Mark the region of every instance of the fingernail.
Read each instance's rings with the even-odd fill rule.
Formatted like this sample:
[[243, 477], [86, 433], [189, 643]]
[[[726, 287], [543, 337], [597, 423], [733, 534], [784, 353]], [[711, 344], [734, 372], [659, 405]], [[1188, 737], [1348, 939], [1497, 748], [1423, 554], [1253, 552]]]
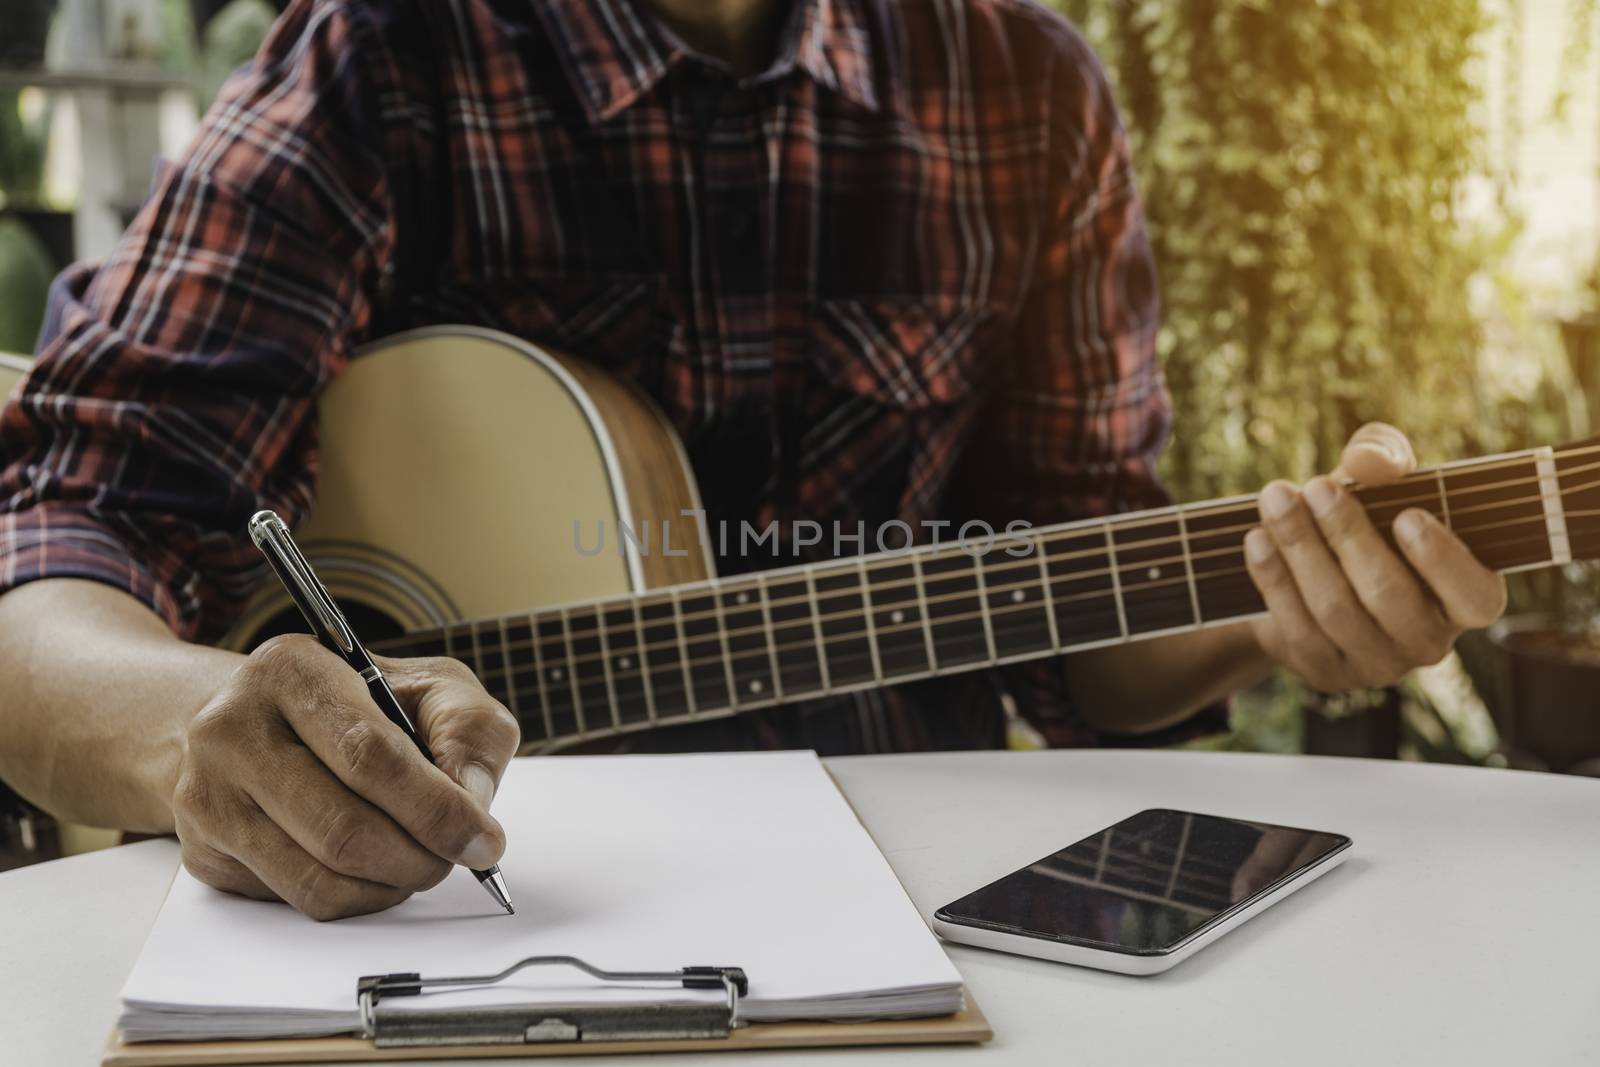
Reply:
[[1406, 456], [1394, 445], [1386, 442], [1375, 440], [1362, 442], [1362, 446], [1376, 451], [1393, 463], [1402, 465], [1406, 463]]
[[1325, 516], [1331, 511], [1337, 498], [1337, 491], [1329, 479], [1320, 477], [1310, 480], [1303, 490], [1303, 494], [1313, 512], [1320, 517]]
[[500, 845], [492, 835], [485, 833], [474, 838], [463, 851], [460, 857], [461, 864], [475, 870], [482, 870], [495, 864], [501, 855]]
[[474, 763], [466, 765], [461, 774], [461, 783], [473, 796], [484, 810], [488, 811], [494, 798], [496, 789], [493, 777], [482, 765]]
[[1267, 486], [1261, 496], [1262, 509], [1268, 518], [1279, 518], [1288, 512], [1294, 505], [1295, 494], [1289, 486], [1279, 481]]
[[1421, 541], [1426, 532], [1425, 527], [1427, 520], [1424, 513], [1415, 509], [1404, 511], [1393, 523], [1393, 529], [1398, 539], [1411, 544], [1415, 544]]
[[1245, 537], [1245, 551], [1250, 561], [1257, 564], [1263, 563], [1270, 559], [1274, 552], [1274, 547], [1270, 537], [1261, 528], [1253, 528]]

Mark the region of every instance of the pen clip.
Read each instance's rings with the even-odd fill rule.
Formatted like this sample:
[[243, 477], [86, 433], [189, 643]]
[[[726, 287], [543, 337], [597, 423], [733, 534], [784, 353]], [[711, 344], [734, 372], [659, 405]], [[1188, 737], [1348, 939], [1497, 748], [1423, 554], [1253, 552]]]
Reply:
[[313, 627], [321, 629], [332, 643], [347, 656], [355, 652], [357, 645], [354, 635], [336, 603], [318, 578], [292, 537], [286, 524], [271, 510], [263, 510], [253, 515], [248, 526], [252, 540], [265, 555], [296, 601], [299, 608]]

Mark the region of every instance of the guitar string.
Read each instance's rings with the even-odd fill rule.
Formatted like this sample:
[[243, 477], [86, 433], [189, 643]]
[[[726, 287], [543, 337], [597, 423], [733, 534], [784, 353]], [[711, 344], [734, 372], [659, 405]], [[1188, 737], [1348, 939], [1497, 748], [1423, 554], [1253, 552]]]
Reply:
[[[659, 669], [668, 672], [665, 685], [653, 667], [649, 672], [629, 669], [612, 675], [613, 679], [638, 680], [642, 691], [647, 686], [657, 698], [670, 698], [678, 693], [690, 693], [690, 687], [678, 684], [686, 668], [691, 671], [698, 667], [717, 667], [719, 671], [715, 684], [722, 685], [726, 680], [720, 668], [746, 657], [766, 658], [766, 649], [753, 649], [736, 656], [725, 657], [714, 655], [686, 662], [681, 660]], [[727, 703], [720, 706], [698, 707], [692, 713], [687, 709], [670, 711], [664, 718], [667, 723], [692, 721], [696, 718], [710, 718], [781, 702], [772, 696], [738, 699], [739, 689], [724, 689]], [[782, 650], [805, 648], [825, 657], [834, 672], [853, 664], [865, 665], [870, 659], [870, 653], [856, 653], [834, 649], [820, 650], [812, 640], [777, 647]], [[896, 671], [895, 682], [910, 680], [918, 677], [982, 668], [995, 662], [985, 654], [974, 659], [955, 664], [921, 667], [911, 671]], [[855, 687], [872, 679], [864, 673], [861, 678], [841, 686], [825, 686], [790, 693], [785, 700], [808, 699]], [[613, 734], [621, 731], [622, 726], [608, 723], [602, 726], [532, 739], [538, 742], [558, 741], [574, 737]], [[586, 708], [604, 707], [619, 714], [628, 707], [622, 700], [606, 701], [604, 705], [585, 702], [580, 695], [580, 699], [564, 708], [552, 707], [552, 713], [578, 715]], [[1002, 657], [1042, 658], [1065, 650], [1047, 644]], [[663, 724], [663, 716], [629, 721], [640, 726]], [[486, 676], [515, 680], [512, 671], [486, 672]], [[515, 692], [518, 697], [539, 695], [533, 688], [516, 687]], [[579, 675], [574, 678], [579, 687], [595, 684], [596, 679], [591, 677], [587, 682]], [[691, 675], [692, 693], [701, 694], [705, 689]], [[1104, 641], [1131, 641], [1136, 635], [1124, 638], [1110, 634]], [[1537, 539], [1521, 538], [1506, 543], [1525, 542]], [[864, 640], [863, 635], [837, 639]], [[542, 714], [531, 719], [542, 724]], [[760, 674], [761, 678], [771, 677], [768, 672]], [[1188, 628], [1188, 623], [1171, 629]], [[545, 701], [540, 697], [541, 709]], [[1080, 643], [1096, 643], [1092, 640]]]
[[[975, 585], [969, 589], [898, 602], [893, 605], [873, 605], [868, 609], [846, 609], [816, 615], [817, 621], [827, 623], [862, 620], [870, 613], [875, 616], [887, 614], [901, 606], [913, 608], [921, 603], [936, 604], [978, 599], [979, 593]], [[607, 636], [634, 634], [644, 629], [669, 624], [667, 619], [647, 621], [641, 619], [584, 630], [568, 630], [571, 641], [598, 640], [603, 630]], [[810, 626], [808, 618], [730, 629], [724, 625], [719, 632], [730, 639], [764, 636], [768, 630], [788, 626]], [[1187, 573], [1173, 577], [1145, 580], [1123, 585], [1122, 595], [1187, 584]], [[1458, 533], [1474, 534], [1512, 526], [1535, 524], [1543, 527], [1545, 517], [1541, 514], [1463, 528]], [[1110, 588], [1061, 595], [1049, 594], [1047, 599], [1056, 605], [1094, 599], [1114, 600], [1117, 593]], [[985, 591], [992, 594], [1019, 590], [1042, 589], [1045, 583], [1035, 578], [1026, 582], [994, 586]], [[1247, 573], [1247, 567], [1216, 568], [1196, 575], [1196, 580], [1212, 580]], [[535, 640], [530, 627], [530, 639], [497, 642], [506, 653], [531, 649]], [[1035, 609], [1041, 602], [992, 605], [988, 612]], [[571, 657], [554, 654], [552, 658], [569, 659], [573, 663], [597, 662], [608, 657], [586, 653]], [[675, 647], [680, 641], [668, 640], [637, 646], [647, 653]], [[981, 608], [975, 615], [928, 617], [939, 624], [983, 617]], [[537, 637], [541, 651], [565, 643], [567, 637]], [[684, 641], [718, 639], [719, 631], [714, 629], [703, 633], [684, 636]], [[845, 594], [819, 595], [818, 600], [863, 599], [859, 591]], [[1242, 547], [1209, 550], [1209, 556], [1242, 556]], [[724, 615], [741, 613], [760, 614], [760, 604], [753, 604], [725, 611]], [[715, 613], [682, 616], [686, 620], [710, 621]], [[1542, 531], [1538, 536], [1520, 539], [1523, 543], [1536, 544], [1547, 539]], [[1082, 581], [1085, 575], [1074, 575], [1051, 581]], [[1507, 546], [1503, 544], [1479, 545], [1480, 551]], [[1030, 572], [1037, 573], [1037, 561], [1026, 565]], [[836, 635], [834, 639], [847, 639], [851, 634]]]
[[[1122, 521], [1110, 517], [1100, 520], [1089, 520], [1089, 525], [1041, 527], [1030, 531], [1032, 538], [1017, 534], [1018, 539], [1031, 543], [1028, 552], [1015, 558], [1017, 562], [986, 566], [985, 575], [1011, 569], [1037, 569], [1037, 553], [1031, 545], [1036, 544], [1042, 549], [1085, 537], [1104, 540], [1108, 523], [1118, 532], [1125, 528]], [[1247, 531], [1260, 523], [1253, 519], [1241, 525], [1198, 530], [1177, 537], [1155, 538], [1097, 547], [1064, 554], [1043, 553], [1049, 563], [1057, 563], [1094, 557], [1113, 558], [1116, 549], [1126, 552], [1146, 552], [1205, 538], [1217, 538]], [[960, 548], [930, 551], [927, 545], [891, 559], [880, 558], [863, 566], [854, 559], [834, 559], [806, 565], [805, 570], [825, 578], [837, 577], [854, 579], [864, 571], [868, 575], [901, 566], [910, 566], [913, 554], [921, 564], [957, 558]], [[752, 586], [804, 581], [804, 577], [760, 571], [761, 577], [715, 578], [678, 587], [680, 591], [688, 590], [691, 597], [716, 599], [727, 594], [731, 586], [746, 580]], [[1182, 506], [1185, 521], [1235, 513], [1257, 515], [1254, 498], [1224, 506], [1215, 506], [1208, 512], [1199, 511], [1208, 505]], [[1514, 500], [1453, 507], [1450, 513], [1452, 518], [1475, 511], [1490, 510], [1534, 502], [1537, 498], [1518, 497]], [[1509, 487], [1540, 483], [1536, 477], [1514, 479], [1454, 490], [1463, 496]], [[1437, 500], [1437, 489], [1423, 496], [1393, 501], [1378, 501], [1367, 506], [1369, 513], [1375, 508], [1402, 508], [1418, 504], [1429, 504]], [[1186, 556], [1181, 554], [1140, 560], [1137, 564], [1117, 564], [1119, 571], [1185, 562]], [[661, 593], [641, 595], [628, 602], [641, 606], [667, 607], [671, 601]], [[437, 631], [470, 635], [470, 626], [499, 621], [495, 618], [450, 624]], [[919, 582], [913, 578], [872, 584], [872, 590], [881, 591], [915, 587]], [[786, 607], [807, 604], [811, 598], [806, 595], [785, 599], [767, 599], [768, 607]], [[713, 609], [683, 616], [686, 621], [707, 621], [717, 618], [718, 610], [714, 604]], [[608, 609], [597, 604], [568, 608], [569, 614], [599, 613]], [[1144, 521], [1136, 525], [1170, 525], [1177, 522], [1178, 510], [1174, 509], [1169, 517]], [[1080, 572], [1076, 577], [1084, 579], [1111, 574], [1110, 567], [1102, 570]], [[947, 578], [938, 575], [921, 581], [960, 580], [968, 575], [953, 573]], [[599, 627], [574, 632], [575, 636], [599, 635]], [[1599, 462], [1567, 473], [1600, 468]], [[1041, 535], [1066, 529], [1066, 533], [1045, 537]], [[530, 612], [504, 616], [508, 619], [517, 619]], [[1200, 558], [1217, 552], [1202, 552], [1190, 558]], [[753, 588], [730, 590], [734, 592], [758, 592]], [[727, 606], [722, 610], [739, 610], [740, 606]], [[826, 573], [829, 568], [837, 568], [837, 574]], [[1532, 462], [1531, 458], [1507, 462]]]
[[[995, 594], [1043, 589], [1045, 584], [1039, 577], [1009, 584], [988, 585], [981, 594], [977, 587], [883, 604], [875, 603], [864, 609], [846, 608], [816, 615], [816, 619], [824, 624], [858, 620], [890, 614], [895, 610], [967, 600], [981, 600]], [[1151, 578], [1124, 584], [1121, 593], [1124, 599], [1129, 594], [1188, 584], [1188, 574], [1184, 573], [1173, 577]], [[760, 636], [779, 626], [807, 626], [811, 621], [807, 618], [769, 625], [763, 624], [722, 630], [729, 639]], [[1049, 592], [1045, 599], [1056, 605], [1084, 600], [1112, 599], [1117, 595], [1109, 588], [1057, 595]], [[1483, 524], [1462, 532], [1479, 533], [1505, 527], [1536, 523], [1543, 527], [1545, 519], [1542, 514]], [[1248, 572], [1246, 567], [1223, 567], [1196, 573], [1195, 581], [1211, 580]], [[1240, 545], [1196, 553], [1196, 558], [1240, 557], [1243, 553]], [[1026, 604], [1019, 602], [993, 605], [986, 609], [990, 612], [1027, 610], [1042, 605], [1042, 600]], [[607, 634], [628, 632], [644, 628], [650, 624], [623, 622], [619, 624], [604, 623]], [[819, 601], [851, 599], [863, 600], [862, 592], [855, 591], [817, 596]], [[1051, 583], [1080, 581], [1091, 575], [1106, 576], [1109, 569], [1052, 579]], [[940, 624], [963, 619], [981, 619], [983, 612], [969, 615], [930, 617], [930, 621]], [[759, 603], [724, 610], [723, 614], [761, 614]], [[994, 569], [1024, 569], [1035, 576], [1038, 572], [1037, 561], [1031, 561]], [[572, 631], [574, 639], [598, 638], [601, 628]], [[527, 643], [513, 642], [507, 646], [511, 651], [532, 647], [532, 637]], [[669, 647], [677, 642], [662, 642], [643, 646], [645, 651]], [[713, 614], [683, 616], [687, 619], [710, 620]], [[835, 637], [845, 639], [864, 633], [864, 629]], [[1120, 568], [1125, 571], [1145, 567], [1142, 563]], [[695, 638], [715, 637], [712, 630]], [[1485, 550], [1496, 546], [1484, 545]]]
[[[1224, 555], [1236, 555], [1240, 550], [1236, 545], [1181, 555], [1140, 560], [1134, 563], [1115, 562], [1118, 572], [1158, 569], [1170, 564], [1213, 558]], [[874, 583], [868, 588], [868, 593], [925, 586], [933, 582], [975, 579], [972, 575], [952, 574], [947, 577], [935, 576], [931, 578], [924, 576], [920, 582], [916, 578]], [[1024, 570], [1036, 574], [1038, 569], [1038, 556], [1031, 547], [1027, 556], [1015, 557], [1015, 561], [990, 564], [985, 567], [985, 577]], [[594, 613], [595, 627], [571, 631], [574, 640], [600, 636], [603, 630], [609, 633], [612, 624], [600, 622], [600, 617], [607, 609], [599, 606], [570, 609], [568, 615]], [[853, 563], [827, 561], [838, 564], [841, 577], [859, 575], [864, 571], [868, 572], [889, 570], [897, 566], [912, 567], [910, 560], [906, 558], [904, 562], [876, 563], [863, 568]], [[1079, 558], [1102, 557], [1114, 562], [1114, 553], [1109, 547], [1064, 554], [1044, 553], [1046, 562], [1052, 564]], [[1513, 502], [1497, 501], [1482, 504], [1458, 506], [1451, 509], [1452, 518], [1477, 511], [1498, 510], [1510, 506], [1535, 502], [1529, 498], [1519, 498]], [[1252, 528], [1256, 522], [1238, 526], [1198, 531], [1190, 534], [1187, 540], [1225, 536]], [[1112, 571], [1110, 566], [1102, 569], [1078, 572], [1074, 574], [1052, 576], [1053, 581], [1079, 581], [1109, 575]], [[1530, 479], [1517, 479], [1465, 488], [1459, 491], [1464, 495], [1526, 483]], [[769, 609], [809, 604], [813, 597], [808, 596], [765, 600]], [[447, 629], [453, 637], [457, 632], [469, 639], [473, 625], [481, 626], [499, 620], [481, 620], [451, 625]], [[409, 635], [386, 644], [389, 649], [398, 649], [401, 642], [412, 648], [419, 643], [431, 643], [426, 635]], [[1035, 587], [1044, 584], [1038, 578], [1019, 584], [994, 586], [990, 591], [1001, 592]], [[719, 612], [714, 605], [712, 610], [682, 615], [683, 621], [709, 621], [716, 618]], [[665, 606], [671, 601], [660, 599], [653, 600], [647, 595], [628, 602], [634, 607]], [[706, 588], [701, 592], [695, 592], [692, 596], [716, 599], [727, 594], [726, 588]], [[721, 613], [761, 610], [759, 602], [751, 606], [723, 604]], [[1165, 585], [1188, 581], [1188, 571], [1181, 576], [1156, 580], [1154, 584]], [[1483, 527], [1453, 527], [1453, 532], [1462, 535], [1495, 527], [1491, 525]], [[1218, 577], [1222, 571], [1194, 571], [1195, 580]], [[1124, 547], [1124, 552], [1131, 548], [1142, 548], [1147, 550], [1162, 543], [1154, 540]], [[975, 589], [946, 595], [941, 599], [959, 599], [973, 596]], [[1542, 509], [1539, 514], [1509, 521], [1520, 522], [1544, 521]], [[818, 594], [817, 599], [837, 599], [840, 594], [832, 591]], [[1040, 539], [1037, 543], [1042, 546], [1061, 543], [1062, 537], [1047, 541]], [[1377, 507], [1406, 507], [1407, 503], [1388, 502]], [[842, 595], [853, 597], [861, 597], [859, 589]], [[1374, 525], [1381, 531], [1389, 528], [1380, 521]], [[1580, 469], [1600, 469], [1600, 462]], [[1580, 486], [1562, 493], [1582, 491], [1587, 486]], [[923, 598], [932, 603], [939, 602], [941, 597]], [[1132, 591], [1142, 587], [1136, 584], [1127, 588]], [[1243, 510], [1247, 505], [1239, 504], [1235, 510]], [[843, 616], [822, 616], [824, 620]], [[752, 580], [752, 584], [759, 586], [762, 582]], [[741, 631], [728, 631], [731, 636]], [[865, 611], [854, 614], [865, 616]], [[507, 615], [508, 619], [521, 617]], [[1254, 514], [1254, 506], [1248, 507]], [[1173, 542], [1185, 539], [1177, 537]]]
[[[889, 561], [879, 560], [863, 567], [852, 560], [828, 560], [807, 566], [814, 572], [822, 570], [821, 576], [854, 578], [864, 571], [868, 574], [911, 564], [909, 554]], [[1241, 525], [1196, 531], [1184, 536], [1127, 543], [1116, 547], [1125, 551], [1149, 551], [1201, 538], [1214, 538], [1247, 531], [1260, 523], [1251, 521]], [[729, 586], [739, 582], [741, 578], [715, 579], [676, 587], [680, 590], [693, 590], [691, 597], [716, 599], [727, 594]], [[1084, 536], [1103, 538], [1106, 522], [1100, 519], [1085, 530], [1051, 538], [1022, 538], [1046, 547]], [[1476, 511], [1491, 510], [1543, 500], [1539, 498], [1520, 497], [1512, 501], [1494, 501], [1483, 504], [1453, 507], [1450, 512], [1451, 518]], [[1112, 547], [1101, 547], [1063, 554], [1044, 553], [1048, 562], [1055, 563], [1093, 557], [1113, 558], [1115, 554]], [[1508, 487], [1538, 483], [1542, 480], [1536, 477], [1514, 479], [1455, 490], [1463, 496]], [[1119, 572], [1143, 568], [1160, 567], [1185, 561], [1185, 554], [1145, 559], [1135, 563], [1116, 563]], [[1037, 570], [1037, 556], [1031, 548], [1029, 552], [1012, 563], [988, 566], [986, 574], [1009, 569]], [[498, 617], [451, 624], [436, 631], [470, 637], [471, 627], [498, 621]], [[1372, 508], [1404, 508], [1415, 504], [1430, 503], [1438, 497], [1436, 491], [1426, 496], [1391, 502], [1380, 502], [1368, 506], [1369, 514]], [[931, 553], [925, 548], [914, 552], [921, 563], [954, 558], [959, 549]], [[880, 591], [914, 587], [919, 583], [914, 579], [873, 583], [872, 590]], [[644, 594], [628, 602], [642, 606], [667, 606], [668, 600], [660, 599], [661, 594]], [[1228, 510], [1213, 510], [1212, 517], [1232, 512], [1256, 514], [1253, 498], [1251, 503], [1241, 502], [1228, 506]], [[784, 607], [805, 604], [812, 598], [808, 596], [768, 601], [769, 607]], [[717, 618], [718, 610], [715, 604], [711, 610], [683, 616], [686, 621], [708, 621]], [[568, 608], [569, 614], [599, 613], [608, 610], [598, 604]], [[770, 572], [763, 572], [763, 581], [771, 584], [804, 580], [791, 576], [771, 577]], [[1084, 579], [1111, 574], [1110, 567], [1102, 570], [1080, 572], [1075, 578]], [[601, 627], [573, 632], [575, 637], [599, 636]], [[948, 578], [937, 576], [921, 581], [960, 580], [969, 576], [952, 573]], [[1568, 474], [1600, 468], [1600, 462], [1571, 470]], [[1200, 558], [1227, 550], [1215, 550], [1196, 554], [1191, 558]], [[1588, 485], [1561, 491], [1563, 495], [1583, 491]], [[1175, 511], [1172, 518], [1160, 520], [1165, 525], [1177, 521]], [[837, 575], [825, 573], [828, 567], [837, 567]], [[1469, 528], [1451, 527], [1458, 534]], [[762, 584], [753, 578], [749, 578], [751, 586]], [[1052, 527], [1041, 527], [1037, 532], [1043, 534]], [[504, 617], [508, 619], [521, 618], [521, 613]], [[740, 609], [733, 606], [724, 606], [723, 611]], [[1197, 516], [1185, 512], [1186, 521]], [[754, 592], [750, 589], [739, 589], [734, 592]], [[421, 641], [425, 635], [414, 635]]]
[[[814, 638], [787, 643], [763, 641], [759, 648], [753, 647], [728, 656], [714, 655], [685, 659], [681, 656], [675, 658], [672, 664], [658, 669], [679, 672], [684, 667], [690, 668], [718, 666], [745, 658], [764, 658], [790, 651], [818, 649]], [[718, 641], [720, 636], [713, 631], [673, 640], [633, 645], [620, 651], [623, 656], [642, 649], [646, 653], [672, 648], [687, 651], [687, 645]], [[562, 667], [575, 670], [616, 658], [616, 654], [609, 656], [587, 653], [573, 656], [552, 656]], [[725, 633], [727, 638], [763, 636], [782, 628], [804, 628], [810, 625], [798, 622], [771, 627], [751, 627]], [[1044, 601], [1034, 603], [1003, 605], [988, 609], [990, 615], [1008, 615], [1022, 612], [1046, 610]], [[887, 634], [907, 634], [921, 630], [923, 624], [920, 616], [915, 622], [880, 624], [877, 630], [879, 636]], [[957, 622], [969, 622], [982, 619], [984, 612], [979, 611], [928, 619], [929, 625], [941, 626]], [[824, 635], [823, 646], [845, 641], [865, 641], [867, 636], [864, 630]], [[1501, 549], [1526, 544], [1538, 544], [1544, 537], [1512, 537], [1483, 547], [1487, 549]], [[1087, 599], [1104, 599], [1108, 593], [1101, 591], [1050, 598], [1050, 603], [1056, 605]], [[499, 670], [485, 670], [485, 676], [511, 678], [518, 672], [518, 665], [512, 664]], [[630, 668], [614, 668], [613, 678], [645, 677], [646, 670]], [[1171, 586], [1183, 579], [1143, 584], [1129, 589], [1134, 592], [1159, 586]], [[531, 649], [532, 643], [514, 642], [502, 648], [509, 658], [509, 652]], [[1487, 525], [1477, 529], [1492, 529], [1536, 521], [1531, 518]], [[1192, 612], [1185, 612], [1191, 616], [1190, 621], [1174, 624], [1173, 628], [1195, 626], [1199, 620], [1192, 619]], [[1228, 576], [1245, 573], [1246, 568], [1232, 568], [1217, 575]], [[642, 636], [644, 627], [629, 627], [625, 630], [636, 638]], [[857, 617], [859, 613], [844, 612], [832, 617], [836, 620]], [[519, 688], [515, 691], [519, 697], [529, 691]], [[657, 669], [652, 667], [648, 673], [654, 675]], [[548, 647], [548, 643], [542, 643], [541, 650]]]

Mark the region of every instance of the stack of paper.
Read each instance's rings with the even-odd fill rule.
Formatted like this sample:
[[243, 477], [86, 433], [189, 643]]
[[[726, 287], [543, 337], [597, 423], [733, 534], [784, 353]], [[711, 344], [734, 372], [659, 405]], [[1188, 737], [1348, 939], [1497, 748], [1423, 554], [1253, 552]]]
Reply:
[[[682, 756], [560, 757], [514, 761], [494, 807], [510, 842], [502, 866], [518, 914], [502, 914], [467, 871], [458, 869], [440, 886], [384, 913], [319, 924], [282, 905], [252, 901], [210, 890], [181, 870], [124, 990], [121, 1026], [125, 1041], [330, 1035], [357, 1031], [356, 982], [363, 975], [414, 971], [430, 977], [492, 973], [530, 954], [572, 954], [608, 970], [671, 970], [690, 965], [743, 966], [751, 982], [739, 1012], [743, 1020], [855, 1020], [948, 1014], [962, 1007], [961, 980], [870, 838], [812, 753], [760, 753]], [[715, 998], [720, 994], [651, 986], [604, 988], [577, 972], [540, 967], [501, 987], [434, 993], [403, 1001], [423, 1006], [517, 1003], [654, 1003]]]

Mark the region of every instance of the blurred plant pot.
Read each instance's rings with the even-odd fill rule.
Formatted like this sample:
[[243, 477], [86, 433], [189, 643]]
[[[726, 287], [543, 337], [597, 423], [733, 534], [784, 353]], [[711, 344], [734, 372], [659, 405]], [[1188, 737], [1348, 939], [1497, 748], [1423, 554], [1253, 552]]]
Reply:
[[35, 67], [43, 65], [46, 39], [59, 0], [5, 0], [6, 11], [4, 18], [6, 32], [0, 35], [0, 63], [8, 66]]
[[1502, 745], [1513, 766], [1542, 767], [1562, 773], [1600, 756], [1600, 635], [1563, 627], [1553, 616], [1543, 615], [1507, 616], [1488, 630], [1488, 637], [1500, 654], [1497, 693], [1492, 708]]
[[1392, 687], [1384, 689], [1380, 703], [1336, 714], [1330, 713], [1328, 697], [1317, 693], [1306, 693], [1303, 704], [1304, 726], [1304, 750], [1306, 754], [1391, 759], [1398, 758], [1402, 734], [1399, 691]]

